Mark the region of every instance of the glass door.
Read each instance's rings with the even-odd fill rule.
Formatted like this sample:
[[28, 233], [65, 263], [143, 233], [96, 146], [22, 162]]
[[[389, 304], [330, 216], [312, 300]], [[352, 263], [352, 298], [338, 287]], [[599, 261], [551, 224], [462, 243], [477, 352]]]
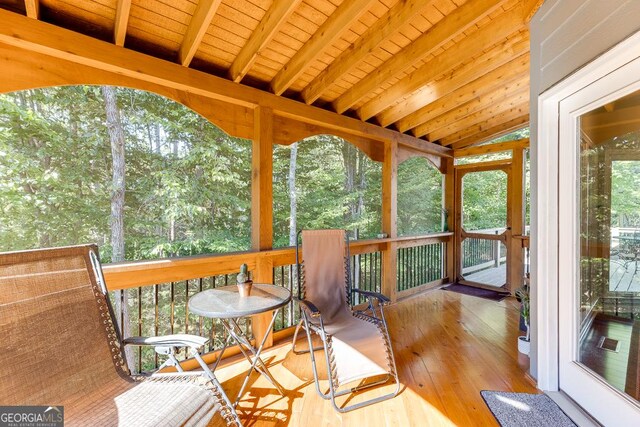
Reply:
[[456, 222], [458, 241], [457, 282], [465, 284], [494, 289], [504, 289], [507, 283], [509, 254], [507, 242], [510, 237], [509, 175], [511, 170], [511, 160], [501, 160], [482, 164], [461, 165], [456, 167], [457, 192], [456, 197], [458, 217]]
[[604, 425], [637, 425], [640, 418], [640, 81], [628, 82], [637, 78], [640, 67], [638, 62], [635, 70], [617, 71], [560, 102], [559, 263], [559, 386]]

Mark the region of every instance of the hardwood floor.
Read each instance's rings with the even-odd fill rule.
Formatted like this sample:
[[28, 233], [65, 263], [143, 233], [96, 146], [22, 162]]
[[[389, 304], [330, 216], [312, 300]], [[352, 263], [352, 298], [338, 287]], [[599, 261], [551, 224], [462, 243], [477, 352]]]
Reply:
[[[528, 359], [517, 352], [518, 321], [519, 317], [517, 303], [513, 297], [497, 302], [440, 290], [434, 290], [402, 301], [388, 308], [387, 315], [402, 388], [400, 394], [393, 399], [345, 414], [336, 413], [330, 402], [322, 399], [316, 393], [308, 354], [297, 356], [291, 353], [290, 340], [263, 353], [263, 358], [270, 367], [270, 371], [287, 392], [281, 397], [268, 381], [254, 373], [251, 378], [251, 388], [243, 397], [238, 407], [238, 412], [245, 426], [412, 426], [498, 426], [480, 395], [480, 390], [495, 390], [536, 393], [536, 389], [526, 378], [524, 373], [528, 366]], [[234, 363], [231, 361], [215, 372], [233, 401], [248, 366], [247, 362]], [[389, 392], [392, 386], [387, 386], [359, 393], [349, 403]], [[213, 420], [212, 425], [223, 425], [222, 420]]]
[[[640, 330], [640, 326], [634, 324], [633, 320], [598, 314], [595, 318], [580, 347], [580, 359], [582, 363], [604, 378], [607, 382], [621, 391], [629, 394], [637, 400], [640, 398], [637, 393], [638, 351], [638, 334]], [[605, 337], [618, 341], [616, 351], [605, 350], [599, 347], [599, 343]]]

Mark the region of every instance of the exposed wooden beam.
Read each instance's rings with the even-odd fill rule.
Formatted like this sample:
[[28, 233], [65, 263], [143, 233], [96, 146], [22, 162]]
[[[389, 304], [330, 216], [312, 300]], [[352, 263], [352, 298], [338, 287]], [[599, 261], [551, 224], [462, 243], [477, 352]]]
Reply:
[[621, 136], [627, 133], [636, 131], [640, 129], [640, 106], [633, 106], [625, 108], [607, 109], [608, 104], [604, 106], [605, 111], [597, 114], [593, 114], [585, 115], [581, 121], [581, 128], [584, 134], [592, 141], [594, 145], [598, 145], [605, 141], [617, 136]]
[[505, 0], [473, 0], [456, 9], [399, 52], [373, 72], [353, 86], [336, 100], [333, 104], [335, 110], [339, 113], [344, 112], [394, 76], [409, 68], [440, 48], [449, 41], [479, 21], [502, 5]]
[[229, 78], [235, 82], [240, 82], [250, 69], [254, 63], [262, 49], [270, 42], [300, 3], [303, 0], [279, 0], [273, 2], [271, 6], [234, 60], [229, 70]]
[[302, 47], [276, 75], [271, 82], [271, 89], [277, 95], [281, 95], [302, 73], [305, 69], [327, 49], [365, 13], [376, 0], [352, 0], [343, 2], [328, 18]]
[[459, 140], [452, 144], [453, 150], [464, 148], [476, 144], [480, 144], [499, 137], [527, 126], [529, 122], [529, 115], [527, 114], [510, 120], [469, 136], [463, 139]]
[[116, 14], [114, 26], [114, 43], [119, 46], [124, 46], [124, 43], [127, 31], [128, 22], [130, 14], [131, 0], [118, 0], [116, 8]]
[[440, 138], [440, 141], [443, 146], [449, 146], [463, 139], [491, 128], [498, 126], [511, 120], [529, 114], [529, 102], [524, 103], [500, 112], [496, 115], [476, 115], [462, 120], [458, 122], [460, 130]]
[[38, 20], [40, 16], [40, 5], [39, 0], [25, 0], [25, 5], [26, 13], [27, 17]]
[[454, 150], [454, 158], [466, 157], [506, 151], [512, 150], [523, 149], [529, 147], [529, 138], [511, 141], [465, 148]]
[[188, 67], [200, 45], [203, 38], [222, 0], [199, 0], [186, 32], [179, 50], [178, 55], [179, 62], [184, 66]]
[[512, 91], [529, 85], [529, 62], [527, 58], [517, 58], [510, 63], [490, 72], [468, 84], [442, 97], [396, 122], [397, 129], [401, 132], [405, 132], [421, 124], [434, 119], [480, 96], [499, 94], [502, 91]]
[[581, 128], [588, 130], [616, 127], [625, 124], [640, 122], [640, 106], [631, 106], [631, 107], [615, 109], [608, 108], [606, 107], [612, 104], [606, 104], [604, 107], [605, 111], [597, 114], [586, 114], [581, 120]]
[[302, 97], [308, 105], [313, 103], [334, 83], [358, 64], [377, 47], [406, 23], [426, 8], [433, 0], [401, 0], [379, 19], [359, 38], [347, 49], [343, 52], [308, 85], [302, 92]]
[[[520, 62], [529, 62], [528, 52], [529, 48], [529, 42], [520, 38], [513, 38], [496, 46], [477, 58], [456, 69], [451, 71], [444, 77], [425, 85], [409, 96], [402, 98], [402, 101], [384, 111], [377, 116], [377, 119], [384, 127], [409, 115], [444, 96], [471, 83], [477, 79], [494, 70], [509, 64], [515, 58], [522, 57]], [[529, 74], [525, 70], [522, 75]], [[508, 74], [509, 70], [504, 72]]]
[[469, 123], [476, 123], [481, 122], [488, 118], [498, 116], [511, 109], [529, 102], [529, 89], [526, 88], [517, 92], [508, 94], [504, 99], [497, 100], [497, 102], [490, 104], [485, 104], [475, 111], [472, 111], [467, 114], [457, 118], [452, 117], [450, 121], [443, 123], [445, 125], [438, 128], [435, 126], [429, 127], [429, 123], [422, 125], [418, 128], [420, 133], [423, 129], [428, 130], [428, 140], [439, 140], [447, 136], [463, 130], [469, 126]]
[[254, 108], [258, 105], [273, 108], [274, 114], [364, 137], [381, 142], [390, 141], [425, 152], [446, 157], [451, 157], [451, 150], [436, 144], [338, 114], [250, 87], [231, 82], [229, 80], [188, 68], [121, 47], [40, 21], [33, 20], [11, 12], [0, 10], [0, 43], [67, 61], [70, 68], [76, 63], [115, 74], [233, 104]]
[[424, 135], [435, 131], [451, 124], [483, 109], [489, 106], [506, 101], [515, 96], [523, 96], [525, 92], [529, 92], [529, 76], [527, 75], [512, 82], [501, 82], [503, 87], [496, 87], [490, 92], [474, 98], [470, 101], [462, 103], [457, 107], [433, 119], [422, 124], [415, 129], [414, 134], [422, 133]]
[[398, 151], [398, 165], [411, 158], [420, 157], [426, 159], [436, 168], [443, 173], [445, 173], [446, 169], [445, 163], [447, 159], [444, 159], [440, 157], [413, 150], [403, 146], [399, 146]]
[[535, 14], [545, 1], [543, 0], [524, 0], [523, 11], [523, 18], [525, 23], [529, 23]]
[[[529, 50], [529, 42], [521, 43], [519, 49], [508, 48], [520, 40], [528, 39], [527, 35], [516, 34], [513, 40], [502, 41], [523, 28], [519, 10], [512, 10], [501, 15], [452, 47], [403, 78], [358, 109], [358, 116], [363, 120], [367, 120], [411, 94], [419, 90], [443, 74], [451, 72], [455, 69], [454, 76], [461, 73], [456, 68], [467, 61], [474, 52], [481, 52], [491, 46], [496, 46], [474, 61], [474, 65], [466, 64], [465, 68], [476, 76], [467, 82], [475, 79]], [[485, 60], [489, 56], [500, 57], [501, 63], [496, 60]], [[426, 103], [418, 107], [423, 107]]]

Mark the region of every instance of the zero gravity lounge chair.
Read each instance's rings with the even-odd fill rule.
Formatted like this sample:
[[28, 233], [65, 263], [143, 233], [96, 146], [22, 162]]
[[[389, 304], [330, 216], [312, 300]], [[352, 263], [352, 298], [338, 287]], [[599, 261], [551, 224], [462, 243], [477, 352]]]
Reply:
[[[306, 332], [313, 371], [317, 392], [325, 399], [330, 399], [338, 412], [345, 412], [388, 399], [397, 395], [400, 386], [383, 309], [390, 301], [382, 294], [350, 288], [350, 261], [348, 241], [344, 230], [301, 230], [303, 262], [299, 260], [299, 247], [296, 252], [299, 282], [299, 303], [302, 315], [293, 337], [293, 353], [300, 354], [308, 351], [296, 351], [295, 345], [300, 327]], [[396, 384], [394, 392], [349, 406], [339, 406], [336, 402], [336, 397], [366, 388], [386, 383], [392, 377]], [[330, 389], [324, 394], [320, 389], [314, 351], [324, 349]], [[352, 292], [358, 292], [368, 299], [368, 307], [362, 311], [352, 311], [348, 304]], [[382, 376], [381, 380], [353, 387], [342, 387], [355, 381]], [[313, 348], [311, 333], [317, 334], [322, 341], [322, 347]]]
[[153, 345], [160, 354], [167, 354], [175, 361], [172, 351], [177, 347], [189, 347], [205, 372], [181, 372], [180, 365], [176, 366], [177, 372], [141, 377], [131, 376], [122, 352], [122, 344], [107, 295], [95, 246], [71, 247], [0, 254], [0, 405], [27, 405], [64, 406], [64, 425], [99, 426], [205, 426], [218, 411], [228, 424], [241, 425], [220, 384], [197, 352], [208, 339], [190, 335], [173, 335], [149, 338], [139, 337], [126, 340], [135, 345]]

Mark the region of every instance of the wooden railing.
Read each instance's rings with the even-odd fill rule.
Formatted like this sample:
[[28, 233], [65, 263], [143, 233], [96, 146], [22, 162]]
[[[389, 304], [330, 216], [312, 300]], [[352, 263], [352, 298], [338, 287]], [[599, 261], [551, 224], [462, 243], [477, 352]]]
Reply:
[[[265, 251], [255, 251], [111, 264], [104, 266], [105, 279], [113, 297], [124, 294], [115, 292], [123, 289], [127, 294], [131, 334], [154, 335], [173, 333], [189, 333], [211, 337], [208, 353], [218, 350], [226, 337], [220, 323], [208, 319], [203, 319], [188, 312], [187, 303], [190, 296], [203, 290], [235, 283], [235, 276], [242, 262], [248, 264], [250, 272], [267, 267], [273, 270], [272, 283], [289, 288], [294, 296], [298, 293], [298, 284], [295, 263], [295, 248], [284, 248]], [[352, 287], [385, 293], [395, 300], [443, 283], [446, 279], [446, 247], [453, 242], [453, 233], [438, 233], [433, 235], [350, 241]], [[279, 334], [289, 334], [300, 318], [298, 310], [291, 301], [277, 316], [274, 329]], [[139, 371], [151, 370], [159, 364], [153, 350], [137, 349], [134, 364]], [[389, 255], [392, 249], [397, 253], [396, 275], [383, 275], [384, 257]], [[241, 325], [251, 335], [252, 324], [250, 319], [246, 319]], [[351, 303], [356, 305], [364, 301], [355, 296]], [[123, 312], [119, 311], [120, 325], [124, 324]], [[384, 283], [387, 277], [396, 277], [392, 283]], [[253, 329], [254, 335], [258, 336], [260, 332]]]

